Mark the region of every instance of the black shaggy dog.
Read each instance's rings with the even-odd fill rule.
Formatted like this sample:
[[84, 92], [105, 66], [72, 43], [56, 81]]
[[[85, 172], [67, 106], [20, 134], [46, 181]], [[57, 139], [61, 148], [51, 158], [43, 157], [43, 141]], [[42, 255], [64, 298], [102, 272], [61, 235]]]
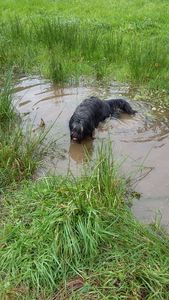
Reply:
[[88, 137], [92, 137], [93, 130], [98, 126], [99, 122], [103, 121], [107, 118], [111, 116], [115, 116], [120, 110], [127, 113], [131, 115], [136, 113], [136, 111], [132, 109], [129, 103], [123, 99], [107, 100], [103, 101], [96, 97], [91, 97], [86, 99], [78, 106], [77, 107], [75, 111], [71, 117], [69, 123], [71, 141], [72, 140], [80, 143], [84, 138]]

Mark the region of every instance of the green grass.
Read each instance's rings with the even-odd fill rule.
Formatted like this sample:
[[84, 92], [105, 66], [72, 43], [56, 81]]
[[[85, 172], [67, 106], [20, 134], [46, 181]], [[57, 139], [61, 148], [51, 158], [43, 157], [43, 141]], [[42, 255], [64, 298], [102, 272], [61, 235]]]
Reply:
[[160, 90], [165, 89], [168, 93], [168, 85], [169, 71], [168, 73], [169, 57], [168, 51], [169, 43], [168, 38], [169, 18], [168, 13], [169, 9], [169, 5], [167, 1], [124, 1], [101, 1], [73, 1], [68, 2], [62, 1], [43, 1], [43, 3], [37, 1], [21, 2], [11, 1], [0, 1], [1, 12], [0, 35], [1, 46], [0, 49], [0, 58], [1, 70], [7, 69], [10, 65], [14, 67], [15, 72], [23, 72], [27, 74], [39, 73], [52, 80], [58, 83], [77, 83], [81, 75], [92, 76], [97, 80], [106, 80], [110, 81], [114, 79], [126, 81], [130, 81], [134, 84], [139, 84], [151, 88]]
[[15, 121], [16, 117], [16, 115], [14, 112], [13, 108], [11, 104], [11, 97], [10, 93], [11, 89], [11, 75], [10, 71], [5, 78], [5, 83], [4, 81], [3, 86], [1, 90], [0, 91], [0, 126], [4, 128], [6, 124], [10, 122]]
[[68, 282], [80, 276], [84, 281], [84, 285], [81, 290], [73, 294], [71, 299], [90, 299], [91, 294], [96, 299], [168, 299], [169, 279], [169, 254], [168, 238], [150, 229], [147, 229], [135, 221], [124, 201], [126, 189], [125, 181], [119, 178], [111, 156], [107, 152], [101, 151], [90, 176], [84, 175], [78, 179], [62, 177], [47, 178], [35, 183], [25, 183], [21, 190], [11, 194], [6, 194], [2, 200], [1, 232], [2, 238], [0, 253], [1, 297], [12, 297], [18, 299], [39, 299], [40, 295], [44, 295], [45, 299], [51, 299], [52, 295]]
[[42, 144], [45, 134], [43, 133], [36, 135], [29, 130], [24, 134], [22, 129], [20, 117], [17, 114], [12, 104], [12, 72], [8, 72], [4, 78], [3, 86], [0, 93], [0, 137], [1, 135], [0, 144], [0, 192], [12, 185], [23, 180], [31, 177], [41, 160], [44, 150]]

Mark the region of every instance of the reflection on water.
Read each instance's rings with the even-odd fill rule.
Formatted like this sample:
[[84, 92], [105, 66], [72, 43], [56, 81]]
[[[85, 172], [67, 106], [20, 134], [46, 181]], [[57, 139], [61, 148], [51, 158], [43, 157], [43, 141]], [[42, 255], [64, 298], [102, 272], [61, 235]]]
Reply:
[[83, 141], [80, 145], [79, 143], [70, 142], [69, 152], [70, 158], [78, 163], [82, 163], [88, 160], [92, 156], [93, 150], [93, 140], [85, 140], [87, 141]]
[[98, 127], [95, 131], [95, 140], [85, 140], [82, 144], [71, 143], [69, 133], [68, 124], [70, 117], [79, 103], [87, 97], [94, 95], [100, 97], [101, 99], [116, 98], [120, 96], [129, 98], [129, 87], [125, 84], [119, 84], [115, 82], [109, 87], [88, 87], [84, 86], [63, 88], [54, 87], [49, 81], [45, 81], [38, 78], [23, 78], [15, 87], [13, 100], [16, 108], [21, 114], [24, 121], [33, 123], [33, 131], [42, 130], [41, 125], [43, 120], [43, 125], [47, 128], [51, 127], [46, 143], [53, 139], [57, 140], [56, 149], [50, 155], [46, 157], [43, 163], [43, 167], [39, 171], [39, 175], [48, 172], [58, 174], [66, 174], [69, 170], [75, 175], [79, 174], [83, 163], [89, 157], [93, 158], [101, 142], [106, 143], [112, 142], [112, 150], [115, 158], [125, 162], [122, 165], [122, 171], [127, 176], [132, 175], [135, 181], [135, 189], [142, 195], [140, 200], [135, 201], [132, 210], [137, 217], [145, 222], [149, 222], [153, 218], [154, 214], [158, 209], [162, 209], [162, 223], [168, 226], [169, 207], [168, 203], [169, 193], [169, 161], [168, 157], [169, 141], [169, 112], [157, 111], [152, 114], [149, 105], [143, 102], [132, 102], [131, 105], [139, 112], [134, 117], [124, 114], [121, 115], [119, 119], [112, 118], [107, 120]]

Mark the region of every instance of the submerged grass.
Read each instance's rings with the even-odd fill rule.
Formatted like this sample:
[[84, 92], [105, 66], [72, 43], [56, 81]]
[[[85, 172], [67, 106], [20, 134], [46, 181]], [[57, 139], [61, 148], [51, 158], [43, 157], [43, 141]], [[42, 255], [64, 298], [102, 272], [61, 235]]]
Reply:
[[[62, 287], [66, 293], [66, 283], [79, 277], [83, 279], [83, 286], [80, 290], [75, 292], [67, 291], [71, 299], [120, 299], [168, 299], [169, 280], [168, 275], [169, 271], [168, 238], [147, 229], [134, 220], [124, 201], [126, 187], [124, 181], [118, 177], [116, 169], [110, 156], [105, 152], [101, 151], [94, 168], [89, 177], [85, 174], [78, 179], [62, 177], [46, 178], [33, 184], [25, 184], [20, 191], [4, 196], [2, 203], [1, 232], [2, 238], [0, 254], [1, 297], [12, 297], [18, 299], [39, 299], [40, 295], [47, 299], [51, 299], [53, 294]], [[65, 299], [62, 293], [57, 299]]]
[[0, 92], [0, 154], [0, 192], [11, 185], [24, 179], [28, 179], [33, 173], [39, 163], [41, 158], [44, 151], [42, 144], [45, 134], [33, 135], [31, 131], [27, 132], [26, 135], [23, 132], [20, 118], [17, 114], [12, 104], [12, 72], [8, 72], [4, 78], [3, 86]]

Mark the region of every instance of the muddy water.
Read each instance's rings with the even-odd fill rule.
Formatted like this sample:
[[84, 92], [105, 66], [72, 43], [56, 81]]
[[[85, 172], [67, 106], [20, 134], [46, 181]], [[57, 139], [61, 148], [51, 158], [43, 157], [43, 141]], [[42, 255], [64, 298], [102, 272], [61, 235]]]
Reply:
[[15, 86], [14, 93], [14, 104], [23, 117], [24, 124], [28, 124], [28, 120], [33, 125], [32, 132], [38, 132], [50, 127], [50, 131], [46, 139], [46, 143], [50, 143], [51, 139], [56, 139], [56, 146], [54, 143], [50, 154], [46, 156], [43, 163], [43, 167], [38, 170], [38, 176], [48, 173], [61, 174], [66, 174], [70, 171], [76, 175], [80, 173], [85, 156], [84, 145], [92, 158], [95, 154], [98, 146], [101, 142], [107, 143], [112, 142], [112, 147], [114, 155], [121, 163], [122, 172], [127, 176], [132, 176], [135, 190], [141, 194], [140, 199], [134, 201], [132, 208], [133, 212], [137, 218], [146, 223], [151, 223], [156, 218], [161, 219], [161, 223], [169, 230], [169, 161], [168, 157], [169, 141], [169, 113], [157, 108], [155, 112], [144, 102], [141, 103], [129, 101], [132, 105], [140, 113], [133, 117], [123, 114], [120, 119], [111, 119], [99, 125], [95, 132], [95, 138], [93, 141], [87, 140], [80, 144], [70, 143], [68, 124], [70, 117], [79, 103], [85, 98], [92, 95], [98, 96], [103, 99], [110, 98], [115, 98], [121, 96], [129, 98], [130, 90], [126, 84], [117, 84], [115, 81], [110, 87], [91, 87], [81, 86], [61, 89], [53, 86], [50, 82], [34, 78], [24, 78]]

